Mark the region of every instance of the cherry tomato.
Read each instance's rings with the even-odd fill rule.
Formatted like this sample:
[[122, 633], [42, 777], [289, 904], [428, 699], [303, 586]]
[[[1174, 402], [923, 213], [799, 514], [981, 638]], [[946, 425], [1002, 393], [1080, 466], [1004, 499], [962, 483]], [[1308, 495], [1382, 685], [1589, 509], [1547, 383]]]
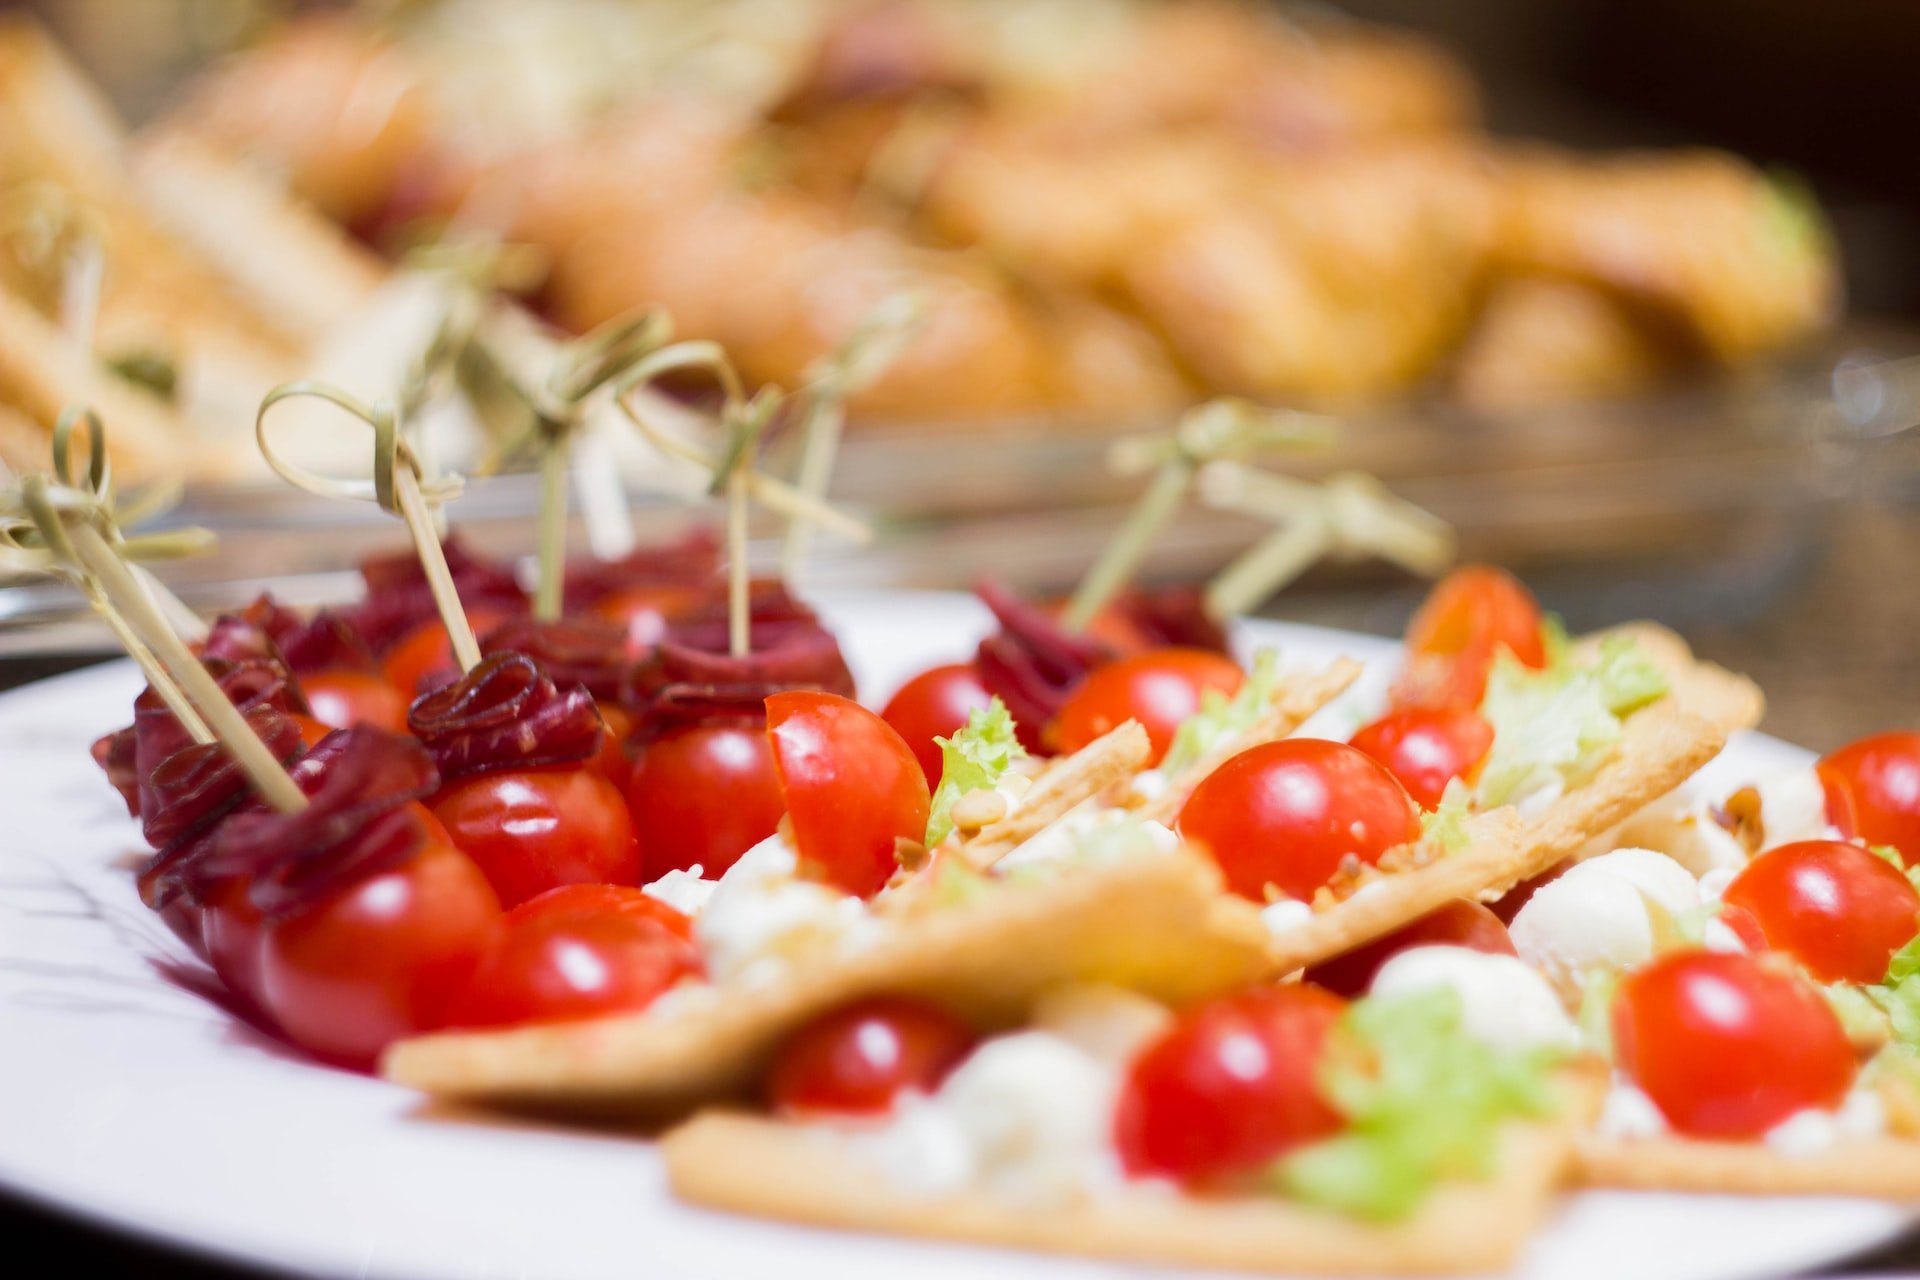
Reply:
[[768, 1099], [773, 1108], [784, 1113], [874, 1113], [888, 1111], [904, 1091], [932, 1092], [968, 1052], [977, 1038], [968, 1026], [935, 1004], [897, 996], [880, 996], [862, 1000], [825, 1015], [792, 1035], [776, 1052], [767, 1082]]
[[1349, 743], [1383, 765], [1398, 779], [1422, 809], [1437, 808], [1449, 783], [1456, 778], [1471, 781], [1492, 745], [1493, 727], [1474, 710], [1463, 707], [1421, 706], [1393, 711], [1356, 732]]
[[300, 677], [300, 687], [306, 696], [315, 720], [334, 728], [347, 728], [363, 724], [401, 735], [408, 732], [407, 713], [410, 701], [382, 677], [348, 669], [335, 669], [311, 673]]
[[204, 935], [203, 910], [182, 897], [175, 898], [160, 908], [158, 913], [162, 921], [176, 937], [197, 955], [206, 958], [207, 953]]
[[448, 1026], [477, 1027], [573, 1020], [642, 1009], [682, 979], [702, 971], [698, 947], [650, 918], [617, 910], [596, 913], [548, 911], [525, 914], [509, 913], [500, 936], [482, 957], [445, 1017]]
[[1868, 984], [1884, 981], [1891, 956], [1920, 933], [1920, 895], [1899, 869], [1858, 845], [1835, 841], [1804, 841], [1779, 846], [1756, 857], [1727, 887], [1723, 901], [1750, 913], [1770, 946], [1793, 955], [1819, 982], [1847, 981]]
[[603, 702], [598, 704], [604, 727], [600, 748], [588, 762], [589, 766], [606, 778], [623, 794], [632, 771], [632, 763], [626, 753], [625, 743], [632, 730], [633, 718], [624, 708]]
[[511, 907], [556, 886], [580, 883], [637, 884], [642, 869], [631, 818], [619, 792], [600, 773], [587, 768], [564, 766], [477, 774], [444, 786], [431, 802], [432, 813], [443, 823], [454, 845], [476, 863], [493, 886], [503, 906]]
[[249, 880], [237, 876], [225, 882], [209, 896], [201, 917], [202, 934], [209, 964], [230, 992], [256, 1007], [265, 1008], [262, 978], [262, 939], [264, 924], [261, 913], [248, 898]]
[[1381, 938], [1335, 958], [1309, 967], [1302, 979], [1350, 999], [1365, 994], [1380, 967], [1399, 952], [1422, 946], [1457, 946], [1488, 953], [1518, 955], [1505, 926], [1485, 905], [1459, 898]]
[[965, 725], [972, 711], [987, 706], [992, 698], [972, 663], [938, 666], [916, 676], [895, 693], [881, 713], [882, 718], [897, 731], [913, 751], [931, 788], [939, 783], [942, 768], [942, 749], [932, 740], [937, 736], [949, 737]]
[[1157, 764], [1167, 751], [1180, 724], [1200, 709], [1203, 692], [1211, 689], [1231, 697], [1245, 679], [1243, 670], [1226, 656], [1198, 649], [1161, 648], [1123, 658], [1092, 671], [1065, 702], [1049, 729], [1050, 742], [1062, 753], [1078, 750], [1129, 719], [1138, 720], [1147, 731], [1151, 748], [1149, 764]]
[[1478, 706], [1484, 693], [1487, 675], [1498, 652], [1504, 647], [1525, 666], [1540, 668], [1546, 661], [1539, 606], [1527, 589], [1508, 573], [1488, 566], [1465, 566], [1450, 573], [1434, 589], [1410, 622], [1407, 635], [1408, 665], [1393, 693], [1396, 705]]
[[507, 913], [507, 924], [516, 926], [530, 920], [611, 914], [652, 921], [682, 939], [692, 940], [692, 920], [683, 912], [636, 887], [601, 884], [575, 884], [549, 890], [520, 904]]
[[1293, 897], [1307, 900], [1333, 877], [1345, 858], [1352, 856], [1372, 865], [1388, 850], [1419, 838], [1418, 808], [1385, 767], [1347, 744], [1302, 738], [1261, 744], [1230, 759], [1195, 788], [1178, 819], [1183, 834], [1209, 851], [1234, 892], [1264, 902], [1268, 884]]
[[1536, 875], [1516, 884], [1490, 906], [1491, 911], [1504, 925], [1510, 925], [1519, 912], [1539, 889], [1559, 878], [1575, 865], [1574, 858], [1563, 858]]
[[626, 656], [640, 657], [650, 653], [666, 635], [669, 621], [709, 596], [709, 589], [689, 586], [655, 586], [622, 589], [603, 597], [590, 607], [594, 614], [626, 625]]
[[919, 841], [924, 837], [930, 806], [929, 786], [916, 758], [902, 737], [880, 717], [850, 699], [823, 692], [790, 690], [766, 698], [768, 733], [798, 856], [834, 885], [864, 897], [881, 889], [897, 868], [897, 841]]
[[310, 748], [314, 746], [335, 730], [335, 726], [324, 723], [312, 717], [295, 713], [290, 716], [299, 730], [304, 746]]
[[[429, 619], [403, 635], [382, 658], [382, 671], [386, 680], [410, 702], [422, 691], [421, 685], [429, 676], [443, 673], [450, 676], [459, 674], [446, 628], [438, 619]], [[480, 609], [469, 612], [468, 619], [475, 636], [483, 635], [506, 620], [506, 615], [495, 610]]]
[[1345, 1001], [1316, 987], [1294, 984], [1259, 988], [1190, 1008], [1133, 1061], [1124, 1079], [1116, 1111], [1115, 1142], [1125, 1168], [1133, 1176], [1167, 1176], [1186, 1182], [1202, 1182], [1258, 1169], [1294, 1147], [1337, 1133], [1344, 1121], [1323, 1096], [1316, 1080], [1325, 1041], [1345, 1009]]
[[1723, 902], [1715, 918], [1738, 938], [1748, 952], [1759, 953], [1770, 949], [1768, 941], [1756, 917], [1746, 909]]
[[1898, 850], [1909, 865], [1920, 863], [1920, 732], [1906, 731], [1885, 733], [1856, 741], [1822, 758], [1816, 767], [1825, 791], [1828, 818], [1844, 835], [1872, 845], [1888, 845]]
[[643, 747], [636, 756], [625, 793], [634, 826], [641, 836], [643, 880], [651, 882], [671, 870], [701, 866], [708, 877], [718, 877], [747, 850], [773, 834], [785, 809], [766, 732], [754, 722], [696, 724], [669, 731]]
[[478, 868], [453, 846], [428, 838], [405, 865], [367, 877], [316, 904], [266, 924], [261, 950], [264, 1006], [292, 1040], [319, 1056], [352, 1065], [369, 1065], [392, 1041], [439, 1026], [452, 999], [462, 990], [502, 925], [497, 897]]
[[1616, 1059], [1622, 1071], [1650, 1097], [1677, 1132], [1695, 1137], [1741, 1139], [1755, 1138], [1799, 1110], [1838, 1106], [1852, 1084], [1857, 1060], [1836, 1015], [1814, 987], [1749, 955], [1677, 950], [1625, 978], [1611, 1010]]

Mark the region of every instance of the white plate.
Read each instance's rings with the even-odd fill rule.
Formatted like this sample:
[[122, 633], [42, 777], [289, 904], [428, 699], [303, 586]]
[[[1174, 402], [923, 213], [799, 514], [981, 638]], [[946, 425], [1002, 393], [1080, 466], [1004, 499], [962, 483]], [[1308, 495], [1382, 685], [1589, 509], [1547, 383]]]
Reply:
[[[687, 1208], [669, 1199], [654, 1151], [639, 1139], [518, 1124], [426, 1117], [409, 1091], [313, 1064], [251, 1032], [164, 975], [188, 957], [135, 896], [127, 869], [138, 835], [86, 754], [91, 738], [126, 721], [137, 673], [118, 663], [0, 696], [0, 1112], [0, 1185], [141, 1234], [288, 1271], [397, 1277], [599, 1277], [959, 1280], [984, 1269], [1039, 1280], [1142, 1274], [1131, 1268], [787, 1227]], [[1570, 1199], [1527, 1256], [1519, 1274], [1556, 1280], [1627, 1275], [1685, 1280], [1787, 1272], [1883, 1243], [1907, 1225], [1906, 1210], [1869, 1201], [1584, 1194]], [[925, 666], [965, 655], [986, 623], [984, 612], [962, 596], [879, 594], [835, 597], [827, 609], [870, 701]], [[1340, 652], [1377, 660], [1394, 649], [1378, 639], [1277, 624], [1254, 624], [1243, 637], [1318, 663]], [[1749, 734], [1709, 770], [1720, 782], [1806, 761], [1805, 751]], [[1377, 700], [1386, 675], [1373, 671], [1358, 697]], [[1339, 730], [1357, 723], [1352, 702], [1327, 720]]]

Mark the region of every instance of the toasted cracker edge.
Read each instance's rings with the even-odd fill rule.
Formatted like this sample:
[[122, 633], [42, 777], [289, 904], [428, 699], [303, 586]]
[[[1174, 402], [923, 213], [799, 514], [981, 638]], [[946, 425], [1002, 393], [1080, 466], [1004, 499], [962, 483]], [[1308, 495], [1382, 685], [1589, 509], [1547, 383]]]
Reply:
[[1920, 1199], [1920, 1142], [1894, 1137], [1846, 1140], [1825, 1151], [1796, 1156], [1782, 1154], [1758, 1142], [1713, 1142], [1674, 1137], [1622, 1141], [1589, 1134], [1577, 1139], [1575, 1169], [1580, 1184], [1597, 1187], [1759, 1195], [1850, 1195], [1891, 1199]]
[[1070, 755], [1054, 760], [1035, 780], [1017, 810], [983, 829], [960, 846], [967, 860], [977, 867], [989, 866], [1092, 797], [1131, 777], [1146, 762], [1151, 749], [1145, 730], [1137, 721], [1129, 720]]
[[1578, 643], [1580, 652], [1591, 654], [1610, 636], [1623, 636], [1632, 640], [1669, 681], [1669, 697], [1685, 710], [1713, 722], [1728, 731], [1756, 728], [1765, 714], [1764, 693], [1752, 679], [1712, 663], [1697, 659], [1681, 636], [1656, 623], [1641, 620], [1604, 629], [1583, 637]]

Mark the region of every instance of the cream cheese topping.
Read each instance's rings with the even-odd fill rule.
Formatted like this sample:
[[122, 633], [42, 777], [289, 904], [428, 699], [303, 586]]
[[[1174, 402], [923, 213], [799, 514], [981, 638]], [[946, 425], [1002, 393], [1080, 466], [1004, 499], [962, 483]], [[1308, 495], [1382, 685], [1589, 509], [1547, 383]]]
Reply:
[[1370, 987], [1370, 995], [1401, 995], [1439, 988], [1452, 989], [1460, 999], [1463, 1031], [1498, 1051], [1523, 1051], [1541, 1048], [1577, 1048], [1579, 1033], [1550, 984], [1519, 958], [1453, 946], [1422, 946], [1395, 954], [1377, 972]]

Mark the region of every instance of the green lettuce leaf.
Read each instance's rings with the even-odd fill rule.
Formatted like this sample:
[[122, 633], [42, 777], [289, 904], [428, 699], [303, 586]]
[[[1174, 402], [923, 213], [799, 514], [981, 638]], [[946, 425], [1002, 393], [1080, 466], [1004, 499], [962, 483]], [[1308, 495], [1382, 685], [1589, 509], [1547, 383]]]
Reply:
[[1461, 779], [1456, 778], [1449, 781], [1437, 807], [1420, 815], [1422, 838], [1440, 848], [1445, 855], [1452, 855], [1465, 851], [1469, 842], [1465, 824], [1472, 811], [1472, 792]]
[[1180, 725], [1159, 768], [1168, 777], [1176, 776], [1202, 759], [1217, 743], [1255, 723], [1271, 699], [1280, 682], [1279, 652], [1270, 648], [1258, 651], [1244, 681], [1230, 699], [1217, 690], [1204, 690], [1200, 708]]
[[939, 784], [933, 794], [924, 844], [932, 849], [953, 830], [951, 811], [955, 800], [972, 791], [992, 788], [1015, 761], [1025, 758], [1026, 753], [1017, 740], [1013, 719], [1004, 704], [995, 696], [987, 707], [974, 709], [964, 727], [950, 738], [935, 738], [942, 751], [942, 770]]
[[1295, 1199], [1372, 1220], [1400, 1219], [1416, 1209], [1429, 1190], [1443, 1180], [1484, 1178], [1494, 1171], [1499, 1130], [1508, 1120], [1549, 1114], [1555, 1107], [1548, 1073], [1558, 1053], [1502, 1053], [1463, 1032], [1459, 995], [1445, 988], [1359, 1001], [1349, 1009], [1331, 1042], [1319, 1077], [1325, 1095], [1350, 1123], [1343, 1133], [1282, 1158], [1268, 1173], [1273, 1186]]
[[1581, 987], [1581, 1001], [1576, 1016], [1576, 1023], [1584, 1043], [1595, 1053], [1608, 1060], [1613, 1056], [1612, 1031], [1612, 1006], [1623, 976], [1619, 971], [1599, 967], [1587, 971]]
[[1594, 661], [1580, 664], [1569, 645], [1548, 632], [1548, 666], [1538, 670], [1527, 668], [1504, 650], [1495, 658], [1480, 711], [1496, 731], [1475, 795], [1482, 808], [1514, 802], [1542, 792], [1554, 792], [1581, 783], [1597, 769], [1620, 736], [1622, 717], [1666, 693], [1667, 680], [1628, 636], [1607, 637]]

